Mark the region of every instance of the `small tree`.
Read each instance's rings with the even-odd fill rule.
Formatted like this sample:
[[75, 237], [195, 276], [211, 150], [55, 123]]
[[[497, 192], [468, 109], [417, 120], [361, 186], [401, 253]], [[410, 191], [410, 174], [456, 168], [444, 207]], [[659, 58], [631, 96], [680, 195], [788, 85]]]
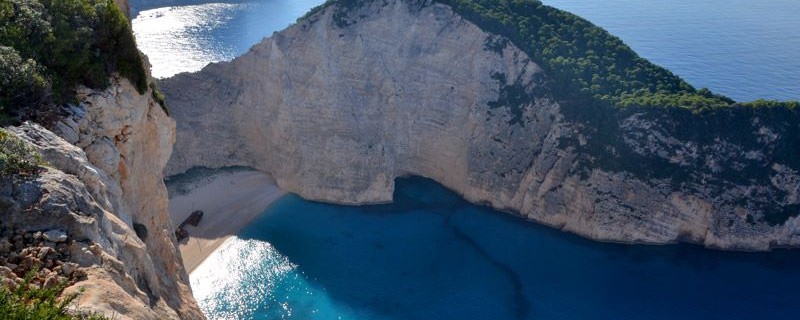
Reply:
[[28, 175], [36, 173], [39, 167], [43, 162], [40, 154], [32, 147], [11, 133], [3, 129], [0, 129], [0, 176], [18, 175], [16, 174]]
[[94, 320], [101, 320], [106, 318], [99, 315], [91, 314], [85, 314], [78, 312], [70, 312], [68, 308], [78, 296], [78, 294], [71, 294], [59, 299], [59, 295], [65, 288], [67, 283], [63, 282], [55, 286], [48, 288], [41, 287], [31, 283], [38, 270], [33, 268], [25, 276], [23, 282], [19, 284], [13, 290], [0, 285], [0, 315], [2, 315], [2, 319], [13, 320], [37, 320], [41, 319], [56, 320], [77, 320], [81, 319]]

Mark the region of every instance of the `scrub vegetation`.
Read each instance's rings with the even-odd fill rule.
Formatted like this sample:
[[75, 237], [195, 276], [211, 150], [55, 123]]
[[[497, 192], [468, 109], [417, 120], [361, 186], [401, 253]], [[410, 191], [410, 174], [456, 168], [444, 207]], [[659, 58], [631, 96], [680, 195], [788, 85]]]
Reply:
[[0, 129], [0, 177], [15, 175], [28, 175], [36, 173], [39, 169], [43, 162], [41, 155], [32, 147], [11, 133], [3, 129]]
[[74, 100], [74, 89], [81, 85], [96, 89], [103, 89], [109, 86], [112, 73], [117, 72], [132, 82], [141, 94], [148, 90], [148, 78], [143, 60], [136, 46], [128, 19], [112, 0], [0, 0], [0, 112], [7, 121], [12, 118], [32, 118], [47, 106], [57, 105]]
[[66, 283], [63, 283], [47, 288], [33, 284], [32, 282], [37, 270], [34, 269], [27, 274], [22, 283], [17, 284], [15, 288], [8, 288], [0, 285], [0, 315], [2, 315], [2, 319], [11, 320], [101, 320], [108, 319], [99, 315], [82, 313], [69, 310], [69, 307], [78, 296], [76, 293], [59, 298], [60, 293], [64, 290]]
[[[696, 89], [675, 74], [640, 57], [619, 39], [603, 29], [576, 15], [543, 4], [539, 1], [529, 0], [433, 0], [449, 5], [462, 16], [485, 30], [505, 37], [527, 53], [531, 58], [542, 66], [553, 79], [552, 89], [555, 97], [563, 101], [583, 101], [585, 106], [599, 103], [621, 107], [679, 107], [699, 111], [732, 106], [737, 103], [730, 98], [713, 93], [707, 89]], [[744, 105], [750, 107], [777, 107], [796, 108], [799, 103], [758, 100]]]

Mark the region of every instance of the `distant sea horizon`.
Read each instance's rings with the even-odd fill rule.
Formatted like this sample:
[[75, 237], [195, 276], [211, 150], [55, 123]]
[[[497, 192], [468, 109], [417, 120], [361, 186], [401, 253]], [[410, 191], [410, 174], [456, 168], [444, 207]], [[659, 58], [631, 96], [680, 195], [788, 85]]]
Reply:
[[[800, 100], [800, 18], [800, 0], [769, 0], [756, 2], [748, 0], [720, 0], [698, 1], [687, 0], [657, 1], [619, 0], [593, 1], [571, 0], [546, 0], [542, 3], [574, 13], [604, 28], [620, 38], [641, 56], [677, 74], [697, 88], [705, 87], [739, 101], [748, 101], [757, 99]], [[228, 61], [244, 53], [264, 38], [289, 26], [310, 9], [324, 2], [324, 0], [237, 0], [208, 3], [204, 0], [132, 0], [135, 14], [133, 26], [140, 49], [149, 56], [154, 77], [163, 78], [182, 72], [195, 72], [211, 62]], [[159, 2], [168, 5], [157, 9]]]

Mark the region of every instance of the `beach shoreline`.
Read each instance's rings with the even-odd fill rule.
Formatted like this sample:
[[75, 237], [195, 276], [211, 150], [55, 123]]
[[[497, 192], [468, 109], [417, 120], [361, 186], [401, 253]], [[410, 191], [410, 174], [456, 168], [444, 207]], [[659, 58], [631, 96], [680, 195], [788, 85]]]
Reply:
[[182, 182], [184, 190], [177, 192], [170, 189], [169, 212], [172, 223], [170, 230], [175, 230], [194, 210], [202, 210], [204, 215], [197, 227], [189, 225], [184, 227], [189, 233], [188, 237], [179, 242], [179, 247], [185, 268], [190, 274], [229, 238], [236, 235], [239, 231], [263, 213], [275, 201], [285, 195], [285, 191], [279, 189], [271, 177], [261, 172], [248, 170], [230, 171], [210, 171], [200, 176]]

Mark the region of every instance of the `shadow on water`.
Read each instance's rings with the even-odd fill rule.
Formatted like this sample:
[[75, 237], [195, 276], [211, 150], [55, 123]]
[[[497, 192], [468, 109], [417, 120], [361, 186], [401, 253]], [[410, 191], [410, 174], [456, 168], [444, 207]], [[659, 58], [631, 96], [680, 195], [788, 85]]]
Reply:
[[[295, 265], [305, 281], [341, 306], [361, 311], [359, 319], [582, 319], [589, 318], [706, 319], [756, 318], [768, 319], [790, 319], [797, 309], [794, 305], [800, 298], [800, 252], [785, 250], [768, 253], [742, 253], [708, 250], [696, 245], [682, 244], [659, 246], [600, 243], [531, 223], [517, 217], [467, 203], [456, 194], [429, 180], [418, 178], [399, 179], [393, 204], [353, 207], [307, 202], [295, 196], [286, 197], [241, 233], [239, 238], [268, 243]], [[279, 305], [287, 301], [261, 301], [257, 303]]]

